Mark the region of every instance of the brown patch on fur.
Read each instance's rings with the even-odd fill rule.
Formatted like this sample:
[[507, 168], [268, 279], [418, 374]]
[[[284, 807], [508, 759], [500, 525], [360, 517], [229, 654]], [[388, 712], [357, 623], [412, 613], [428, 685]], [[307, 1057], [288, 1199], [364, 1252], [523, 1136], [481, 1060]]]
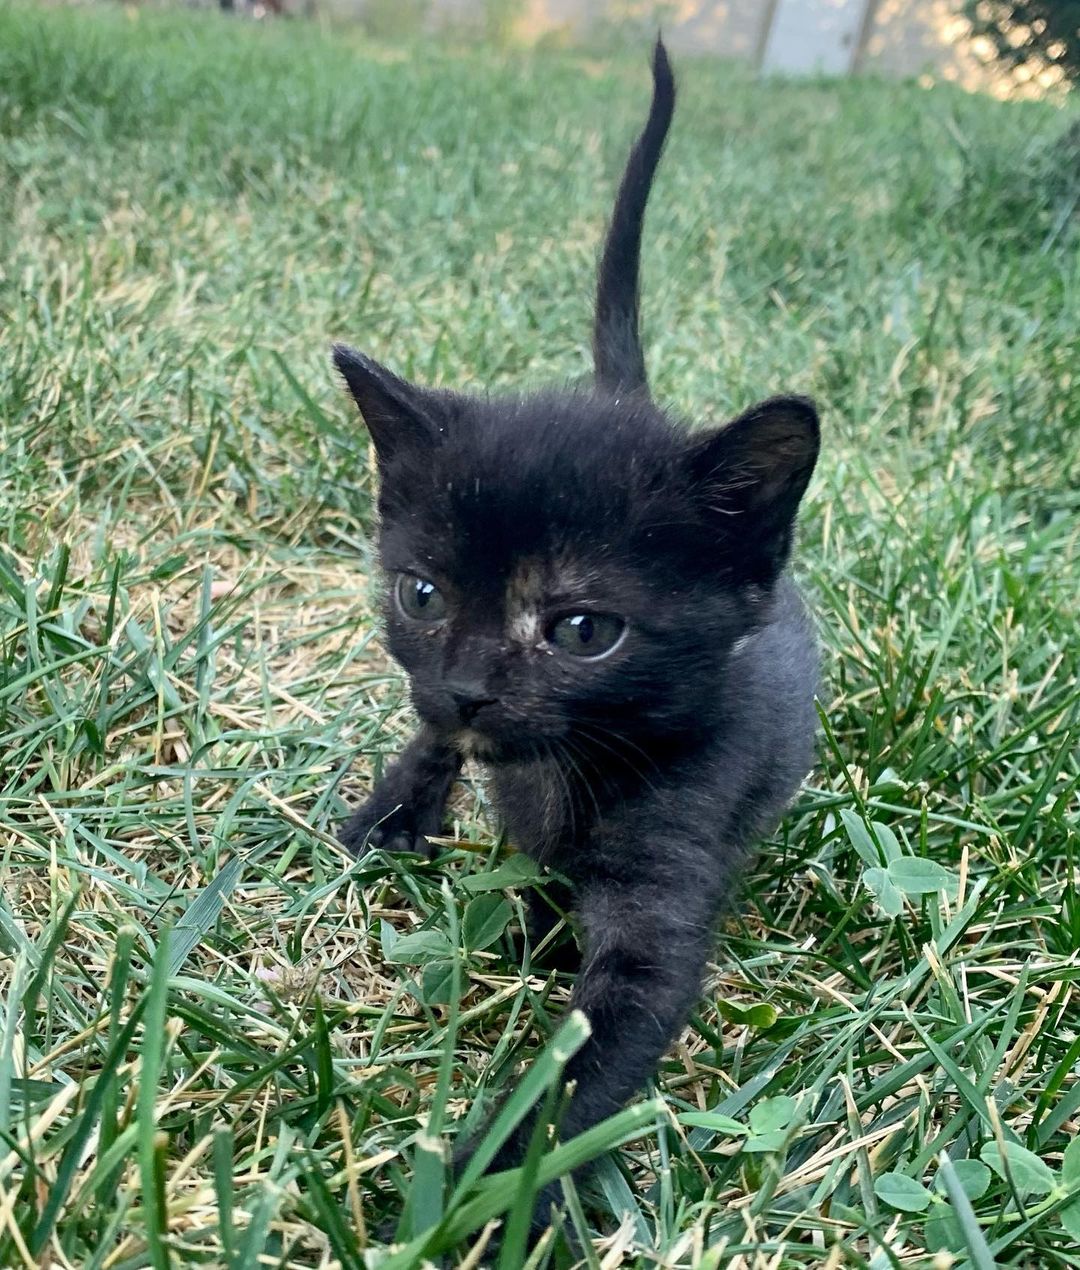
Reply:
[[521, 563], [510, 578], [507, 586], [505, 600], [506, 634], [511, 641], [533, 648], [542, 642], [544, 617], [543, 609], [548, 580], [548, 571], [540, 562], [527, 560]]
[[588, 578], [574, 561], [560, 558], [552, 561], [528, 560], [522, 562], [511, 576], [507, 585], [505, 599], [505, 626], [507, 638], [513, 642], [533, 648], [543, 645], [547, 609], [553, 597], [568, 597], [579, 593], [584, 601], [588, 586]]

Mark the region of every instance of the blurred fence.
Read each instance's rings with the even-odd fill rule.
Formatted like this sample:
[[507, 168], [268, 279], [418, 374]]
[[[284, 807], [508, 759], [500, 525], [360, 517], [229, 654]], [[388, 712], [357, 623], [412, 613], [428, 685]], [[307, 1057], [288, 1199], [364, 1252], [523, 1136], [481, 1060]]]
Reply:
[[[668, 43], [677, 50], [706, 52], [743, 59], [766, 69], [844, 73], [872, 68], [899, 74], [916, 74], [928, 64], [954, 60], [967, 26], [959, 12], [959, 0], [666, 0], [428, 0], [423, 4], [429, 24], [458, 24], [500, 12], [501, 20], [526, 38], [564, 38], [570, 40], [629, 25], [662, 26]], [[361, 12], [382, 0], [324, 0], [339, 12]]]
[[316, 12], [333, 18], [359, 20], [376, 33], [397, 37], [419, 29], [476, 32], [503, 42], [573, 44], [583, 40], [602, 45], [617, 40], [646, 38], [660, 26], [674, 51], [707, 53], [746, 61], [765, 72], [846, 74], [865, 72], [904, 77], [925, 75], [1004, 95], [1041, 95], [1053, 81], [1022, 68], [1006, 70], [994, 61], [989, 43], [971, 38], [962, 0], [219, 0], [223, 7], [252, 7], [273, 12]]

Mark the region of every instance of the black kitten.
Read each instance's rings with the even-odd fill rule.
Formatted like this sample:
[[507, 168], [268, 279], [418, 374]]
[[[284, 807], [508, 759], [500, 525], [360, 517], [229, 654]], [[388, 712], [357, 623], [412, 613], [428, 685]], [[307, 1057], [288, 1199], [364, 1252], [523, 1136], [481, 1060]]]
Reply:
[[[585, 946], [572, 1000], [591, 1020], [592, 1036], [567, 1069], [576, 1086], [561, 1131], [569, 1137], [614, 1112], [645, 1083], [697, 998], [716, 920], [754, 838], [771, 830], [812, 763], [817, 665], [813, 638], [797, 592], [785, 573], [797, 508], [817, 459], [819, 436], [815, 407], [800, 397], [765, 400], [723, 427], [690, 433], [650, 401], [638, 329], [639, 250], [644, 209], [674, 108], [674, 83], [664, 47], [657, 41], [651, 111], [623, 175], [600, 268], [594, 334], [595, 387], [490, 399], [413, 386], [359, 353], [339, 345], [333, 354], [370, 430], [380, 469], [381, 558], [390, 581], [385, 613], [391, 651], [408, 673], [420, 731], [341, 833], [347, 847], [428, 850], [425, 835], [438, 834], [449, 789], [465, 756], [488, 765], [498, 808], [514, 845], [571, 879]], [[495, 1162], [505, 1168], [521, 1158], [523, 1134]]]

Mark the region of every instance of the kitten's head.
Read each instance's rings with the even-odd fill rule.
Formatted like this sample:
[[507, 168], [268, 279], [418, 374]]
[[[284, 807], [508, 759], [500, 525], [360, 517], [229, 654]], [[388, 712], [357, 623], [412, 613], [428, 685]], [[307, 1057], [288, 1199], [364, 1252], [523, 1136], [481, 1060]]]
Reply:
[[380, 478], [381, 555], [389, 580], [386, 614], [391, 650], [410, 675], [414, 703], [420, 716], [467, 751], [498, 761], [559, 751], [571, 764], [581, 752], [709, 728], [718, 679], [733, 644], [766, 618], [771, 590], [788, 557], [798, 504], [816, 461], [819, 429], [813, 406], [803, 398], [782, 397], [763, 402], [724, 427], [694, 434], [676, 426], [650, 401], [638, 331], [638, 264], [643, 213], [674, 106], [674, 84], [663, 46], [658, 41], [653, 60], [654, 92], [649, 118], [624, 171], [600, 267], [594, 328], [595, 390], [490, 400], [419, 388], [346, 346], [335, 347], [335, 361], [365, 419], [377, 454]]
[[389, 580], [386, 618], [391, 650], [410, 675], [414, 704], [420, 716], [468, 750], [491, 759], [524, 757], [567, 746], [603, 748], [613, 737], [675, 735], [709, 723], [702, 702], [733, 644], [766, 618], [770, 591], [789, 554], [796, 509], [818, 454], [816, 413], [806, 400], [788, 396], [763, 403], [720, 429], [695, 434], [675, 425], [643, 395], [561, 392], [489, 400], [415, 387], [353, 351], [338, 346], [334, 356], [366, 421], [377, 453], [380, 477], [381, 558]]

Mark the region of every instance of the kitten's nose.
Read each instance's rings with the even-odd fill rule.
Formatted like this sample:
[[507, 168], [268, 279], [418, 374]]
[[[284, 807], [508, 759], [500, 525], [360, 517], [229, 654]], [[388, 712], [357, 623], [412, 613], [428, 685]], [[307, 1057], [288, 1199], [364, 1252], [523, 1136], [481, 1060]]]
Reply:
[[483, 706], [495, 704], [498, 699], [488, 695], [485, 687], [481, 684], [455, 684], [449, 688], [449, 693], [457, 709], [460, 720], [464, 724], [470, 723]]

